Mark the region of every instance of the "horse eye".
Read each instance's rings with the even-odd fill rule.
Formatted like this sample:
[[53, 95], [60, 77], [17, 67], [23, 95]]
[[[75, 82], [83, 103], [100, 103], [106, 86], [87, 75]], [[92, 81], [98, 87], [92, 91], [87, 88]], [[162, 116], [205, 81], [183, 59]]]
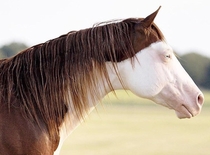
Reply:
[[164, 57], [168, 58], [171, 58], [171, 56], [169, 54]]

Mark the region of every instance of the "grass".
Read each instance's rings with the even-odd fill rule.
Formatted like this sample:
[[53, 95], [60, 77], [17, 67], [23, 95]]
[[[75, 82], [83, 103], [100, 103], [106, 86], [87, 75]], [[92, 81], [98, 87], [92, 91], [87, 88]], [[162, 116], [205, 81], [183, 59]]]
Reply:
[[[173, 111], [163, 107], [154, 104], [147, 100], [140, 99], [132, 94], [118, 91], [119, 100], [111, 95], [103, 101], [102, 105], [97, 106], [97, 111], [92, 112], [88, 118], [71, 134], [64, 144], [61, 151], [61, 155], [137, 155], [141, 154], [145, 155], [188, 155], [186, 154], [195, 155], [209, 155], [210, 147], [210, 92], [205, 92], [206, 101], [201, 114], [191, 119], [185, 119], [181, 120], [177, 118]], [[106, 103], [111, 100], [112, 104]]]

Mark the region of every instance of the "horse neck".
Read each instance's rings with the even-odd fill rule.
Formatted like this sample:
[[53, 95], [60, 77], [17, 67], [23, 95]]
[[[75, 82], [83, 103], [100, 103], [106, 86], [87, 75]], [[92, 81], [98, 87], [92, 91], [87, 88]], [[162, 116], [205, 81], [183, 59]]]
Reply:
[[[65, 139], [76, 129], [81, 122], [83, 122], [84, 118], [79, 119], [76, 114], [72, 107], [71, 107], [67, 114], [66, 114], [64, 122], [60, 128], [60, 132], [61, 142], [60, 141], [61, 145]], [[108, 62], [106, 65], [110, 82], [114, 90], [121, 89], [123, 88], [118, 76], [112, 64]], [[99, 90], [98, 94], [99, 93], [100, 98], [98, 102], [99, 103], [101, 99], [103, 99], [108, 93], [112, 91], [108, 83], [105, 83], [103, 82], [107, 80], [105, 79], [99, 79], [98, 84]], [[92, 98], [92, 94], [88, 94], [88, 99], [87, 103], [89, 108], [88, 109], [85, 117], [89, 114], [90, 114], [93, 109], [94, 109], [96, 105], [94, 104], [93, 103]], [[119, 65], [118, 69], [119, 73], [122, 68]]]

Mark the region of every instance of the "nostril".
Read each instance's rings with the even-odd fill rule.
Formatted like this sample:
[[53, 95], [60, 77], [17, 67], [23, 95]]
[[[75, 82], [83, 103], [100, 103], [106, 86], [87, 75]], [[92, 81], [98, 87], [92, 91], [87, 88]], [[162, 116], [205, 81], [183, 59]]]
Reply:
[[203, 94], [199, 94], [197, 98], [197, 103], [200, 105], [202, 105], [204, 101], [204, 97]]

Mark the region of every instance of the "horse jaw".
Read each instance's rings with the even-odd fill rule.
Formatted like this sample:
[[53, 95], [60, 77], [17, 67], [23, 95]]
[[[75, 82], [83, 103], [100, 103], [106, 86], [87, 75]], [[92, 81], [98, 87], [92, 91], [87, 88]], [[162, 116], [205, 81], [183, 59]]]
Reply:
[[152, 44], [148, 47], [137, 53], [135, 58], [133, 58], [133, 62], [131, 64], [131, 60], [127, 59], [128, 60], [123, 61], [118, 64], [119, 68], [120, 75], [126, 88], [130, 90], [135, 94], [140, 97], [146, 98], [151, 100], [156, 103], [175, 110], [178, 117], [181, 118], [189, 118], [195, 116], [200, 113], [204, 98], [202, 93], [187, 73], [183, 68], [172, 51], [171, 47], [164, 42], [157, 42]]

